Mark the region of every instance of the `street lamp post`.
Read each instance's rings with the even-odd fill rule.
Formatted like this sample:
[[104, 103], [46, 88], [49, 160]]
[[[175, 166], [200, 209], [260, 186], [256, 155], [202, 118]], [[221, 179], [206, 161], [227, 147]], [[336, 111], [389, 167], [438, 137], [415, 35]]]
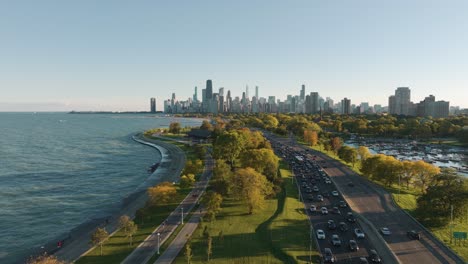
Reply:
[[160, 253], [160, 234], [158, 231], [157, 236], [158, 236], [157, 251], [158, 256]]
[[184, 218], [183, 207], [181, 207], [181, 223], [184, 224]]
[[398, 191], [398, 202], [400, 201], [401, 191], [401, 175], [402, 174], [398, 173], [398, 180], [399, 178], [398, 183], [399, 188]]

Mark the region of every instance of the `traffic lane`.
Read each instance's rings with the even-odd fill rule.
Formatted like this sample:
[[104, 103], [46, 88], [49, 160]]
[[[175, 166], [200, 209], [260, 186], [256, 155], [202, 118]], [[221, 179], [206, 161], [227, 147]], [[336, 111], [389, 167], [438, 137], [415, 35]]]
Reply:
[[[422, 230], [419, 225], [402, 211], [394, 206], [389, 194], [382, 190], [378, 193], [381, 188], [377, 186], [373, 186], [360, 176], [353, 173], [346, 167], [340, 163], [332, 162], [326, 162], [338, 167], [326, 169], [348, 199], [350, 205], [354, 206], [355, 210], [359, 212], [377, 227], [389, 227], [393, 234], [390, 236], [383, 236], [391, 249], [403, 263], [413, 263], [415, 259], [424, 263], [457, 263], [446, 255], [444, 249], [441, 249], [432, 239], [429, 234], [422, 233], [422, 238], [420, 241], [416, 240], [412, 240], [406, 236], [406, 232], [410, 230]], [[354, 187], [347, 186], [349, 182], [348, 178], [352, 180]]]
[[[322, 215], [320, 211], [321, 206], [325, 206], [330, 210], [333, 206], [337, 206], [338, 202], [343, 198], [331, 196], [332, 197], [327, 198], [322, 202], [315, 201], [313, 202], [305, 202], [307, 208], [310, 208], [311, 203], [317, 206], [319, 211], [315, 212], [308, 211], [309, 218], [314, 228], [314, 234], [316, 237], [316, 230], [321, 229], [325, 232], [326, 236], [325, 240], [318, 240], [320, 249], [323, 253], [324, 248], [330, 248], [338, 261], [337, 263], [359, 263], [359, 257], [367, 257], [369, 254], [368, 250], [372, 248], [367, 239], [357, 239], [354, 234], [354, 229], [358, 228], [362, 229], [358, 223], [351, 223], [345, 219], [346, 214], [351, 211], [349, 207], [341, 208], [342, 214], [336, 214], [330, 213], [326, 215]], [[328, 227], [328, 220], [333, 220], [337, 226], [341, 222], [345, 222], [348, 227], [348, 231], [340, 231], [339, 229], [331, 230]], [[331, 242], [331, 238], [333, 234], [337, 234], [342, 242], [342, 246], [334, 246]], [[355, 240], [360, 248], [358, 251], [351, 251], [349, 248], [349, 240]], [[324, 191], [330, 192], [336, 189], [330, 184], [323, 184], [322, 187]]]

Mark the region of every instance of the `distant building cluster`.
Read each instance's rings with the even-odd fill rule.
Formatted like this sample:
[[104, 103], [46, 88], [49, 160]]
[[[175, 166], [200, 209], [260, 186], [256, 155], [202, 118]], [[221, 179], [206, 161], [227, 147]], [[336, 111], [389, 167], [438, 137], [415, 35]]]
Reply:
[[447, 117], [450, 112], [449, 101], [436, 101], [434, 95], [430, 95], [423, 100], [418, 103], [413, 103], [411, 100], [411, 90], [407, 87], [398, 87], [395, 91], [395, 95], [391, 95], [388, 102], [389, 106], [389, 113], [397, 115], [418, 116], [422, 117], [427, 116], [431, 116], [435, 118], [440, 118]]
[[[201, 90], [201, 98], [199, 97], [198, 88], [195, 87], [193, 96], [185, 100], [178, 100], [174, 92], [171, 98], [164, 101], [164, 113], [170, 114], [191, 113], [210, 113], [214, 114], [223, 113], [301, 113], [312, 114], [325, 113], [354, 114], [370, 114], [387, 112], [391, 114], [401, 115], [418, 116], [447, 117], [449, 114], [449, 102], [441, 101], [435, 101], [435, 97], [431, 95], [427, 97], [419, 103], [415, 104], [411, 102], [411, 90], [407, 87], [400, 87], [396, 89], [395, 94], [389, 97], [389, 103], [388, 107], [377, 104], [372, 106], [367, 102], [363, 102], [357, 105], [351, 103], [351, 99], [345, 98], [336, 103], [329, 97], [324, 98], [320, 96], [318, 92], [311, 92], [307, 94], [305, 85], [302, 85], [298, 95], [287, 95], [285, 100], [282, 101], [274, 96], [259, 97], [259, 87], [255, 86], [255, 94], [250, 98], [249, 89], [247, 85], [241, 97], [232, 95], [229, 89], [225, 94], [225, 89], [221, 86], [216, 92], [213, 88], [213, 84], [212, 80], [207, 80], [205, 88]], [[151, 113], [157, 109], [152, 97], [151, 102]], [[450, 108], [453, 113], [460, 112], [459, 108]]]
[[318, 92], [312, 92], [306, 94], [305, 85], [302, 85], [298, 95], [287, 95], [286, 100], [282, 101], [273, 96], [259, 97], [259, 87], [255, 85], [255, 92], [254, 96], [250, 97], [249, 92], [249, 86], [247, 86], [241, 97], [232, 95], [229, 89], [226, 94], [223, 87], [219, 88], [218, 92], [214, 92], [212, 80], [207, 80], [205, 89], [202, 89], [201, 101], [198, 95], [198, 88], [195, 86], [193, 97], [184, 101], [176, 99], [175, 93], [173, 93], [171, 99], [164, 100], [164, 112], [169, 114], [184, 113], [210, 113], [214, 114], [223, 113], [299, 113], [316, 114], [324, 112], [331, 113], [351, 114], [358, 110], [363, 112], [372, 113], [381, 112], [386, 109], [377, 104], [373, 108], [367, 103], [363, 103], [359, 106], [351, 105], [351, 100], [346, 98], [335, 104], [333, 100], [328, 97], [325, 99], [320, 96]]

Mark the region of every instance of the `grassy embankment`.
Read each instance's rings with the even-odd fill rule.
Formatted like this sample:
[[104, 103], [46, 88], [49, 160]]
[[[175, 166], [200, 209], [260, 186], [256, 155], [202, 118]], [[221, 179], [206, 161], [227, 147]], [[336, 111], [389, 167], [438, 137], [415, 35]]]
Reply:
[[[386, 189], [392, 195], [394, 200], [398, 206], [416, 218], [417, 218], [415, 212], [417, 205], [416, 200], [421, 193], [419, 189], [410, 187], [402, 186], [399, 195], [398, 185], [387, 186], [378, 181], [371, 181]], [[428, 228], [436, 237], [453, 250], [465, 260], [468, 260], [468, 240], [463, 246], [463, 242], [455, 244], [455, 241], [450, 242], [450, 226], [449, 225], [442, 227], [436, 227]], [[361, 165], [359, 160], [354, 167], [350, 164], [342, 160], [332, 151], [327, 151], [323, 150], [319, 147], [316, 146], [311, 148], [318, 151], [319, 151], [335, 159], [348, 166], [352, 170], [356, 172], [357, 174], [362, 175], [359, 169]], [[454, 224], [453, 231], [468, 232], [468, 214], [464, 217], [454, 218]]]
[[[192, 263], [206, 263], [206, 240], [203, 234], [205, 226], [213, 240], [213, 249], [210, 263], [306, 263], [309, 259], [309, 226], [307, 217], [304, 213], [304, 208], [302, 203], [298, 201], [297, 189], [291, 181], [291, 172], [282, 164], [280, 169], [281, 175], [285, 179], [283, 191], [274, 199], [267, 200], [263, 209], [251, 215], [247, 214], [247, 208], [238, 201], [228, 198], [224, 200], [221, 211], [214, 222], [203, 222], [194, 233], [191, 239], [191, 245], [193, 254]], [[183, 252], [181, 252], [174, 263], [187, 263]], [[313, 246], [312, 260], [318, 263], [318, 255]]]
[[[78, 264], [119, 263], [124, 259], [149, 235], [153, 232], [155, 228], [161, 224], [163, 220], [167, 218], [170, 213], [174, 210], [190, 191], [190, 189], [183, 189], [177, 188], [177, 194], [171, 202], [167, 204], [158, 206], [147, 207], [147, 215], [143, 222], [137, 221], [138, 226], [138, 230], [133, 237], [133, 243], [131, 247], [129, 244], [129, 239], [124, 235], [123, 231], [118, 231], [106, 241], [103, 247], [103, 255], [100, 257], [100, 250], [98, 247], [79, 259], [76, 263]], [[183, 144], [176, 142], [167, 140], [168, 142], [178, 146], [185, 152], [188, 160], [195, 160], [197, 157], [193, 150]]]

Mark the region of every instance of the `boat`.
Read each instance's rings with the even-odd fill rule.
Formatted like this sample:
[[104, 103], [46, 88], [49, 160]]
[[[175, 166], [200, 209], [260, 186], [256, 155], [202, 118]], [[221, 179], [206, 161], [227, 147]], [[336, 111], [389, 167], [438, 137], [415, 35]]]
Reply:
[[159, 167], [160, 163], [155, 163], [149, 167], [148, 170], [149, 173], [152, 173]]

